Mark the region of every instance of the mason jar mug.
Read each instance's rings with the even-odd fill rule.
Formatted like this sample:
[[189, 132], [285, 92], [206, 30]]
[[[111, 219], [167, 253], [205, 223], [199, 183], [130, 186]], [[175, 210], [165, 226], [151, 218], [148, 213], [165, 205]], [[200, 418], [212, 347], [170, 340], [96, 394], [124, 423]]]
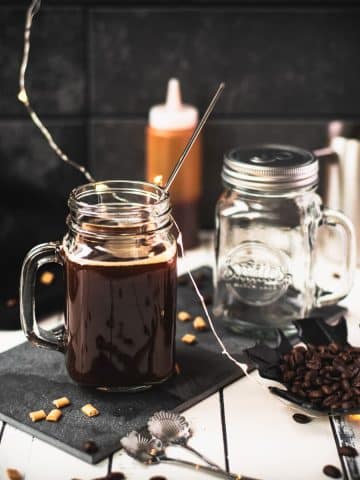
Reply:
[[[32, 249], [25, 258], [22, 270], [20, 296], [22, 327], [27, 337], [34, 345], [54, 349], [64, 353], [67, 370], [71, 378], [79, 384], [106, 390], [140, 390], [167, 379], [173, 373], [177, 277], [176, 271], [177, 255], [176, 241], [171, 231], [172, 223], [169, 196], [160, 188], [149, 183], [121, 181], [110, 181], [85, 185], [74, 190], [69, 199], [68, 232], [62, 241], [43, 244]], [[46, 262], [55, 262], [63, 265], [65, 276], [65, 326], [62, 334], [46, 331], [37, 323], [34, 312], [34, 289], [37, 269]]]
[[[298, 148], [275, 145], [263, 145], [242, 149], [235, 149], [225, 155], [222, 173], [224, 190], [217, 203], [216, 212], [216, 266], [214, 272], [215, 295], [214, 300], [214, 314], [225, 321], [231, 329], [250, 337], [265, 337], [273, 328], [293, 329], [292, 321], [308, 316], [313, 309], [335, 303], [345, 297], [351, 288], [355, 266], [355, 242], [352, 224], [342, 213], [324, 208], [321, 199], [316, 192], [318, 180], [318, 162], [312, 153]], [[323, 260], [317, 247], [318, 233], [325, 226], [340, 230], [343, 241], [343, 250], [342, 254], [343, 272], [337, 291], [324, 291], [316, 282], [320, 271], [327, 271], [322, 266]]]

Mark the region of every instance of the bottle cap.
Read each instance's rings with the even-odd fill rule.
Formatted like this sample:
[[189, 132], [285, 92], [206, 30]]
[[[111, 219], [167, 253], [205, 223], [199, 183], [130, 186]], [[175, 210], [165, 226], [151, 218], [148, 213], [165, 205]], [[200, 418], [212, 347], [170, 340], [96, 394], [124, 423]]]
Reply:
[[164, 104], [156, 105], [151, 108], [149, 114], [149, 125], [153, 128], [163, 130], [181, 130], [194, 128], [198, 122], [198, 110], [192, 106], [183, 104], [181, 98], [180, 84], [178, 79], [173, 78], [168, 81], [166, 103]]

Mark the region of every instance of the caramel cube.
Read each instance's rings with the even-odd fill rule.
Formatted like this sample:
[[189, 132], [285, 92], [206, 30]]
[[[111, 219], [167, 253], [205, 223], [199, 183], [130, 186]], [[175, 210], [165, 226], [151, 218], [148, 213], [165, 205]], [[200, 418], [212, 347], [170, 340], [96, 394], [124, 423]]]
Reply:
[[208, 329], [208, 326], [206, 322], [203, 317], [199, 316], [196, 316], [193, 322], [193, 328], [196, 330], [200, 331], [204, 331]]
[[48, 415], [47, 415], [46, 419], [47, 421], [56, 422], [61, 418], [62, 414], [61, 410], [57, 409], [52, 409]]
[[89, 404], [85, 404], [81, 409], [82, 412], [89, 417], [91, 417], [99, 415], [99, 412], [93, 405]]
[[178, 320], [184, 322], [190, 321], [191, 320], [191, 316], [188, 312], [184, 311], [180, 311], [177, 316]]
[[52, 402], [56, 407], [57, 408], [61, 408], [67, 406], [71, 403], [69, 399], [66, 397], [63, 397], [56, 399]]
[[38, 411], [34, 411], [29, 413], [29, 416], [32, 421], [32, 422], [36, 422], [42, 420], [46, 418], [46, 414], [44, 410], [40, 410]]
[[197, 340], [196, 341], [196, 336], [192, 334], [186, 334], [181, 338], [182, 342], [190, 345], [193, 344], [195, 344]]

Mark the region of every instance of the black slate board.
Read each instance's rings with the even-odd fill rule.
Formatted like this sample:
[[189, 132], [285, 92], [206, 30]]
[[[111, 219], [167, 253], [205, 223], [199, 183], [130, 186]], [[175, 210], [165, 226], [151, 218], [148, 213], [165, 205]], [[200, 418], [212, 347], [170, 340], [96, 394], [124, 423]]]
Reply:
[[[196, 345], [185, 345], [179, 340], [184, 333], [192, 331], [192, 324], [177, 322], [177, 360], [181, 370], [180, 375], [175, 375], [162, 385], [140, 393], [112, 394], [82, 388], [73, 383], [67, 374], [62, 354], [33, 347], [29, 343], [25, 343], [0, 355], [0, 419], [90, 463], [97, 463], [119, 448], [119, 439], [130, 431], [143, 427], [151, 414], [160, 409], [172, 409], [182, 411], [197, 403], [222, 387], [241, 377], [241, 371], [221, 355], [218, 345], [210, 332], [197, 333], [199, 341]], [[72, 405], [64, 409], [64, 415], [58, 423], [44, 422], [32, 423], [28, 416], [28, 412], [42, 408], [48, 411], [52, 408], [51, 400], [65, 395], [71, 399]], [[178, 297], [178, 310], [186, 310], [194, 315], [203, 313], [192, 288], [189, 283], [180, 278]], [[205, 295], [211, 294], [211, 269], [203, 268], [195, 272], [200, 288]], [[101, 412], [100, 416], [89, 419], [81, 413], [80, 408], [87, 403], [93, 403]], [[92, 455], [82, 451], [83, 442], [92, 438], [100, 447], [98, 452]], [[219, 326], [222, 337], [234, 340], [232, 336]]]

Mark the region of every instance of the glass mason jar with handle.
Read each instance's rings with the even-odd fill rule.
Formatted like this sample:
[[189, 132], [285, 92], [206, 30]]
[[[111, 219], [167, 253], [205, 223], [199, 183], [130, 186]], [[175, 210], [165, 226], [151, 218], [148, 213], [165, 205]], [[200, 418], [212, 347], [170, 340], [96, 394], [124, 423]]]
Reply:
[[[164, 381], [172, 374], [174, 367], [174, 347], [177, 279], [176, 268], [177, 255], [176, 240], [171, 232], [172, 224], [169, 196], [160, 187], [144, 182], [109, 181], [85, 185], [72, 191], [69, 200], [68, 232], [62, 241], [38, 245], [29, 252], [23, 263], [20, 291], [20, 303], [22, 327], [27, 337], [34, 345], [64, 352], [68, 373], [74, 381], [82, 385], [113, 391], [140, 390]], [[66, 292], [65, 297], [66, 310], [64, 330], [57, 334], [52, 331], [45, 331], [35, 319], [34, 296], [36, 273], [39, 267], [48, 262], [56, 262], [64, 267]]]
[[[214, 301], [214, 314], [224, 319], [230, 328], [246, 336], [259, 338], [270, 337], [273, 328], [293, 329], [291, 322], [309, 315], [313, 309], [338, 302], [347, 295], [351, 287], [355, 268], [355, 238], [352, 224], [342, 213], [324, 208], [320, 198], [315, 191], [318, 183], [318, 161], [312, 153], [298, 148], [278, 145], [261, 145], [232, 151], [225, 155], [222, 173], [222, 179], [225, 188], [217, 203], [216, 212], [216, 267], [214, 271], [215, 296]], [[339, 229], [343, 237], [343, 248], [344, 274], [337, 292], [324, 291], [317, 285], [316, 278], [322, 262], [317, 247], [318, 230], [324, 226]]]

